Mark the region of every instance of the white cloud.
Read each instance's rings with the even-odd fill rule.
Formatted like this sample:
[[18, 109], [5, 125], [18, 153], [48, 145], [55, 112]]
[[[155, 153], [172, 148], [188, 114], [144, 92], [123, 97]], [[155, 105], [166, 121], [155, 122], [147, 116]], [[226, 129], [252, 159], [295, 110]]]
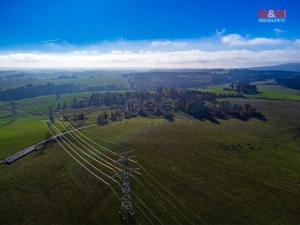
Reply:
[[279, 34], [284, 32], [285, 31], [279, 28], [275, 28], [274, 31], [276, 34]]
[[57, 38], [58, 39], [53, 39], [42, 41], [40, 42], [43, 43], [47, 43], [45, 44], [50, 43], [56, 43], [61, 41], [61, 40]]
[[295, 45], [300, 46], [300, 39], [296, 39], [295, 41]]
[[53, 46], [37, 51], [28, 51], [0, 52], [0, 68], [102, 68], [207, 68], [229, 68], [250, 67], [279, 64], [300, 61], [300, 39], [293, 40], [258, 37], [252, 38], [244, 37], [238, 34], [233, 34], [223, 35], [224, 30], [219, 35], [209, 38], [204, 38], [196, 40], [178, 40], [174, 41], [166, 40], [123, 41], [108, 42], [87, 46], [76, 46], [67, 42], [57, 43]]
[[236, 34], [229, 34], [227, 35], [222, 37], [221, 40], [222, 43], [225, 44], [232, 46], [247, 46], [266, 45], [275, 45], [286, 44], [288, 41], [284, 39], [273, 38], [269, 38], [259, 37], [251, 39], [240, 36], [242, 35]]
[[185, 46], [189, 43], [185, 42], [171, 41], [152, 41], [151, 44], [154, 47], [161, 47], [165, 46], [180, 47]]
[[196, 68], [227, 68], [248, 67], [270, 65], [291, 62], [295, 62], [295, 60], [300, 58], [300, 50], [267, 50], [261, 51], [239, 50], [209, 51], [193, 50], [189, 50], [187, 51], [176, 51], [168, 52], [150, 51], [142, 52], [120, 51], [115, 51], [108, 53], [91, 52], [87, 51], [81, 52], [57, 53], [56, 54], [46, 53], [19, 53], [6, 55], [1, 53], [0, 58], [0, 66], [5, 67], [45, 68], [187, 68], [191, 67]]

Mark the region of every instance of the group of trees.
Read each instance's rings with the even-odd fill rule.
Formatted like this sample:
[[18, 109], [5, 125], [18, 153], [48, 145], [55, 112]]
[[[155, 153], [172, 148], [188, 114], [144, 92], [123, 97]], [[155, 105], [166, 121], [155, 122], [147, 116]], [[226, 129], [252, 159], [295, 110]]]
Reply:
[[60, 103], [59, 101], [56, 106], [56, 110], [66, 109], [67, 107], [67, 106], [66, 102]]
[[87, 119], [84, 113], [80, 113], [78, 114], [74, 114], [70, 116], [69, 115], [65, 115], [64, 113], [63, 118], [65, 121], [71, 121], [69, 120], [76, 121], [81, 121]]
[[97, 118], [97, 124], [101, 126], [104, 126], [109, 124], [110, 122], [110, 115], [106, 112], [102, 112], [104, 113], [99, 114]]
[[[201, 120], [205, 119], [216, 122], [217, 117], [225, 119], [232, 117], [243, 120], [247, 120], [251, 118], [256, 118], [261, 120], [265, 120], [264, 116], [249, 104], [242, 105], [232, 104], [228, 101], [217, 101], [217, 94], [180, 89], [168, 89], [166, 90], [158, 90], [155, 92], [141, 92], [131, 93], [131, 101], [124, 100], [122, 95], [118, 95], [116, 99], [109, 103], [114, 103], [119, 108], [115, 112], [109, 113], [105, 112], [100, 114], [97, 119], [97, 123], [100, 125], [105, 125], [112, 121], [119, 121], [125, 118], [127, 119], [136, 116], [163, 116], [170, 120], [174, 120], [174, 112], [183, 112]], [[170, 110], [163, 110], [162, 105], [163, 100], [167, 98], [174, 104], [166, 106], [172, 109]], [[94, 94], [92, 98], [96, 98]]]
[[140, 72], [128, 74], [125, 75], [129, 77], [128, 81], [131, 87], [135, 89], [151, 89], [159, 87], [170, 88], [194, 88], [206, 85], [220, 84], [226, 82], [226, 77], [222, 76], [216, 76], [214, 71], [155, 71], [151, 72]]
[[122, 93], [103, 92], [105, 93], [95, 93], [91, 94], [91, 97], [79, 99], [74, 97], [71, 103], [71, 108], [75, 109], [77, 108], [81, 108], [95, 106], [93, 107], [108, 106], [121, 105], [125, 104], [126, 100], [132, 96], [130, 92]]
[[60, 75], [56, 78], [59, 79], [77, 79], [77, 76], [75, 75]]
[[158, 102], [162, 98], [170, 98], [178, 100], [192, 98], [196, 97], [205, 101], [209, 101], [221, 97], [221, 98], [232, 97], [241, 97], [241, 94], [227, 93], [229, 94], [220, 93], [220, 94], [208, 92], [202, 92], [190, 90], [182, 89], [163, 89], [159, 88], [155, 91], [140, 91], [132, 92], [114, 93], [110, 92], [100, 93], [93, 93], [90, 97], [79, 99], [74, 97], [70, 105], [72, 109], [80, 108], [96, 106], [94, 107], [107, 106], [105, 107], [113, 106], [123, 106], [128, 103], [128, 99], [134, 99], [142, 103], [143, 102], [148, 99], [152, 99]]
[[242, 105], [236, 104], [232, 104], [228, 101], [222, 101], [217, 103], [213, 103], [209, 105], [209, 109], [211, 112], [215, 117], [225, 119], [229, 116], [239, 119], [243, 120], [247, 120], [251, 118], [256, 118], [260, 120], [266, 120], [265, 116], [260, 112], [257, 112], [256, 108], [252, 107], [249, 103]]
[[236, 82], [232, 82], [228, 85], [230, 86], [223, 89], [228, 90], [233, 90], [238, 92], [239, 93], [252, 94], [256, 94], [257, 92], [257, 87], [256, 85], [252, 85], [248, 83]]
[[[100, 93], [93, 93], [88, 97], [79, 99], [74, 97], [70, 105], [74, 109], [86, 107], [98, 107], [102, 106], [116, 109], [111, 112], [103, 112], [98, 115], [97, 119], [97, 123], [103, 126], [113, 122], [137, 116], [163, 116], [170, 121], [174, 120], [174, 112], [183, 112], [201, 120], [209, 120], [215, 122], [219, 119], [227, 119], [231, 117], [243, 120], [247, 120], [251, 118], [256, 118], [262, 120], [266, 120], [262, 113], [256, 111], [256, 109], [249, 104], [242, 105], [232, 104], [228, 101], [219, 101], [219, 98], [234, 97], [239, 96], [239, 94], [219, 94], [208, 92], [201, 92], [193, 90], [183, 89], [166, 89], [158, 88], [154, 91], [125, 92], [115, 93], [108, 92]], [[85, 115], [82, 113], [66, 119], [76, 121], [85, 119]], [[67, 106], [65, 102], [57, 104], [57, 110], [66, 108]], [[238, 84], [234, 84], [234, 87], [240, 88], [245, 86]]]
[[138, 72], [126, 74], [122, 75], [128, 77], [128, 81], [131, 87], [135, 89], [149, 89], [155, 88], [161, 86], [165, 88], [194, 88], [204, 86], [208, 86], [222, 84], [231, 82], [236, 81], [243, 83], [249, 83], [249, 81], [256, 81], [260, 80], [273, 79], [279, 76], [285, 76], [294, 73], [292, 72], [284, 71], [280, 71], [280, 75], [277, 71], [263, 71], [244, 69], [212, 69], [208, 70], [194, 70], [160, 71]]

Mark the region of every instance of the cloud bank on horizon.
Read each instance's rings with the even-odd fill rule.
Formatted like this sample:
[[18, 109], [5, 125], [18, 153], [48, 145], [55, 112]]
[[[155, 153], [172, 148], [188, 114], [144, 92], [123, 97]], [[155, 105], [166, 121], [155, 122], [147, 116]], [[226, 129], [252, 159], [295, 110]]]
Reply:
[[155, 68], [163, 69], [182, 68], [238, 68], [264, 66], [288, 63], [300, 62], [300, 39], [292, 39], [243, 36], [238, 34], [225, 34], [225, 29], [217, 31], [215, 36], [206, 38], [197, 39], [175, 40], [153, 40], [133, 41], [121, 40], [106, 42], [102, 42], [98, 44], [81, 46], [77, 45], [73, 45], [65, 41], [58, 39], [41, 41], [38, 45], [26, 50], [22, 50], [4, 51], [0, 52], [0, 68], [84, 68], [88, 69], [105, 68], [115, 68], [119, 69], [134, 68], [140, 69]]

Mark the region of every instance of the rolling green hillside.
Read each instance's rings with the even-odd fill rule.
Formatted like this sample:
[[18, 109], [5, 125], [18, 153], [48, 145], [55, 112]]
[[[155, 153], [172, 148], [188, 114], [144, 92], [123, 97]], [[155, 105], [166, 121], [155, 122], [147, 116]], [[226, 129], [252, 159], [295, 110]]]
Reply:
[[[289, 101], [283, 101], [236, 99], [237, 102], [249, 102], [265, 114], [268, 120], [266, 122], [253, 119], [246, 122], [233, 119], [220, 121], [220, 125], [204, 121], [193, 120], [185, 124], [170, 124], [138, 118], [102, 127], [97, 126], [81, 131], [96, 142], [116, 151], [127, 149], [135, 149], [136, 159], [200, 218], [207, 224], [297, 224], [300, 219], [298, 211], [300, 199], [299, 185], [300, 181], [300, 130], [300, 103], [294, 101], [292, 108]], [[119, 201], [105, 185], [99, 182], [71, 159], [57, 144], [52, 144], [43, 151], [34, 153], [11, 165], [0, 165], [0, 206], [1, 210], [0, 221], [6, 221], [6, 224], [119, 224]], [[168, 224], [175, 224], [170, 217], [133, 179], [133, 189], [158, 216]], [[137, 217], [141, 224], [148, 224], [142, 215], [137, 211]], [[191, 217], [194, 223], [201, 224], [201, 220]], [[138, 176], [139, 181], [146, 185], [144, 178]], [[149, 187], [149, 191], [156, 192]]]

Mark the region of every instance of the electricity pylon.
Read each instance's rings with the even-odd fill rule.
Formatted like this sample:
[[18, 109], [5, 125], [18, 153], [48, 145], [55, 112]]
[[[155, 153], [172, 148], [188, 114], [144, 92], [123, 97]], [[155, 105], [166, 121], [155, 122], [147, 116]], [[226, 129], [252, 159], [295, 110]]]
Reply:
[[134, 156], [129, 156], [129, 152], [124, 152], [119, 155], [121, 155], [121, 159], [115, 161], [121, 165], [122, 165], [123, 169], [121, 173], [119, 174], [121, 178], [122, 182], [121, 189], [121, 205], [119, 213], [121, 217], [122, 223], [126, 225], [131, 225], [136, 224], [136, 221], [134, 217], [135, 215], [132, 202], [131, 192], [131, 188], [129, 178], [130, 175], [137, 170], [139, 169], [137, 168], [129, 168], [129, 159], [136, 157]]
[[48, 118], [48, 127], [51, 128], [52, 128], [52, 126], [54, 123], [55, 122], [54, 119], [52, 108], [53, 107], [49, 106], [49, 111], [47, 116]]
[[16, 110], [16, 103], [14, 102], [12, 102], [10, 106], [11, 116], [12, 120], [16, 120], [16, 113], [17, 115]]

